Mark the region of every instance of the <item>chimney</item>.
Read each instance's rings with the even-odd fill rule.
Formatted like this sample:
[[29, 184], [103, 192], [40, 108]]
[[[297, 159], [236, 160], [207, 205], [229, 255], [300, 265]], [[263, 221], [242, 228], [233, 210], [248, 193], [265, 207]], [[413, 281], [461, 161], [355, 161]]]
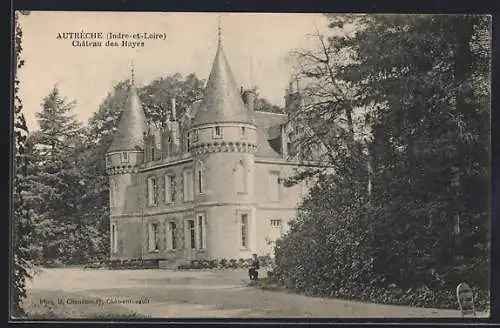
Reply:
[[246, 106], [251, 110], [253, 111], [254, 109], [254, 105], [256, 97], [256, 94], [254, 90], [245, 90], [242, 95], [243, 101]]
[[171, 104], [172, 112], [172, 121], [176, 122], [176, 101], [174, 96], [171, 101], [172, 105]]

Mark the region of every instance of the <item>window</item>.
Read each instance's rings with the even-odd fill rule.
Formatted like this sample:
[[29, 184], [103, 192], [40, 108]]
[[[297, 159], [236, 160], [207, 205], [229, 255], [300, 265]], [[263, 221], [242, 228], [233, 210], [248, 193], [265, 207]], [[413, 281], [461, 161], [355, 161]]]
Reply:
[[199, 132], [200, 131], [196, 130], [194, 132], [194, 140], [195, 142], [199, 140]]
[[248, 214], [241, 214], [241, 246], [244, 248], [248, 248]]
[[269, 245], [272, 251], [273, 257], [274, 255], [274, 251], [276, 240], [278, 240], [282, 235], [282, 221], [279, 219], [271, 219], [270, 221], [271, 229], [268, 238]]
[[245, 127], [241, 127], [241, 135], [244, 136], [245, 136], [246, 132], [246, 128]]
[[196, 236], [195, 225], [195, 221], [193, 220], [188, 220], [188, 224], [189, 242], [188, 248], [194, 249], [196, 240], [195, 238]]
[[205, 168], [203, 162], [199, 159], [196, 164], [195, 186], [195, 187], [198, 194], [202, 194], [204, 193], [205, 183], [204, 178], [205, 172]]
[[111, 238], [110, 242], [111, 246], [111, 250], [113, 254], [117, 253], [117, 237], [116, 224], [112, 223], [114, 224], [111, 224]]
[[187, 135], [187, 150], [189, 153], [190, 149], [190, 145], [191, 147], [190, 143], [191, 135], [189, 132]]
[[269, 198], [271, 202], [279, 202], [280, 198], [280, 185], [279, 172], [270, 172], [269, 175], [269, 188], [270, 196]]
[[279, 227], [277, 228], [281, 227], [281, 220], [277, 219], [271, 219], [270, 222], [271, 222], [271, 226], [274, 227]]
[[148, 187], [147, 186], [148, 198], [148, 206], [153, 206], [157, 204], [157, 187], [156, 178], [154, 177], [149, 177], [147, 181]]
[[205, 247], [205, 223], [204, 216], [203, 214], [199, 214], [198, 217], [198, 248], [200, 249], [204, 249]]
[[122, 152], [122, 162], [127, 163], [125, 162], [129, 162], [129, 160], [128, 153], [126, 152]]
[[214, 138], [218, 138], [222, 137], [222, 134], [221, 127], [217, 126], [215, 128], [215, 133]]
[[155, 146], [154, 143], [151, 147], [151, 155], [150, 160], [153, 161], [155, 160]]
[[237, 164], [235, 172], [235, 186], [238, 193], [246, 193], [247, 191], [247, 178], [246, 169], [244, 164], [242, 160]]
[[197, 179], [198, 193], [202, 194], [203, 192], [203, 172], [202, 168], [199, 168], [197, 172]]
[[148, 226], [148, 250], [149, 252], [153, 252], [158, 251], [158, 243], [159, 231], [159, 227], [158, 223], [150, 223]]
[[168, 139], [168, 155], [171, 156], [173, 155], [174, 151], [173, 145], [173, 141], [171, 136], [169, 136]]
[[165, 202], [168, 203], [174, 203], [175, 201], [176, 195], [175, 197], [176, 191], [176, 186], [175, 175], [171, 174], [167, 175], [165, 175], [165, 182], [164, 180], [165, 186]]
[[184, 172], [184, 200], [187, 201], [192, 201], [194, 196], [193, 194], [194, 190], [193, 185], [194, 181], [193, 176], [193, 172], [189, 170], [185, 171]]
[[177, 249], [177, 229], [176, 222], [169, 222], [168, 225], [168, 238], [167, 249], [173, 250]]

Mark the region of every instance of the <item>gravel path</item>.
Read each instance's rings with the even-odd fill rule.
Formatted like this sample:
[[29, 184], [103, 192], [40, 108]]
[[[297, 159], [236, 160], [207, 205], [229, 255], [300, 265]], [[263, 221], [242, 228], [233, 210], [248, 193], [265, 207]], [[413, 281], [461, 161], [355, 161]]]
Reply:
[[[247, 282], [246, 272], [241, 270], [215, 271], [124, 270], [91, 270], [71, 268], [63, 269], [44, 269], [28, 286], [28, 303], [40, 306], [45, 302], [64, 303], [72, 308], [67, 317], [88, 317], [94, 315], [99, 316], [106, 313], [138, 313], [148, 317], [161, 318], [184, 317], [342, 317], [460, 317], [459, 311], [421, 308], [356, 302], [335, 299], [315, 298], [291, 293], [266, 291], [246, 286]], [[487, 317], [487, 312], [479, 315]]]

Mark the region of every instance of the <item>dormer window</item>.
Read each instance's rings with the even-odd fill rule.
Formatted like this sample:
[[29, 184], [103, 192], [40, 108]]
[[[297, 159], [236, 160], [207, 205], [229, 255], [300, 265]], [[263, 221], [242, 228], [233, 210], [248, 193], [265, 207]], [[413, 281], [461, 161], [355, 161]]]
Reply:
[[122, 152], [122, 154], [121, 158], [123, 163], [125, 163], [129, 162], [129, 160], [128, 153], [126, 152]]
[[155, 145], [151, 146], [151, 155], [150, 153], [151, 157], [151, 161], [154, 161], [155, 159], [155, 146], [153, 146]]
[[170, 137], [169, 135], [167, 144], [168, 146], [168, 152], [169, 156], [172, 156], [174, 151], [173, 145], [173, 141], [171, 135]]

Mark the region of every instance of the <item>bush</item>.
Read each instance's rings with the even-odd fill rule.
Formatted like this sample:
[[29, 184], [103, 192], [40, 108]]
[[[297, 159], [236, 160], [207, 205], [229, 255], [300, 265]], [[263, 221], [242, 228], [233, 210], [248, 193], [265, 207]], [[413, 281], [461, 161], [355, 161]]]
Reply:
[[[464, 241], [442, 238], [446, 231], [435, 228], [422, 227], [420, 216], [425, 214], [408, 212], [406, 208], [414, 205], [398, 201], [382, 207], [369, 207], [352, 197], [349, 202], [341, 199], [322, 199], [322, 194], [335, 195], [340, 193], [333, 188], [334, 183], [325, 182], [316, 195], [300, 208], [297, 219], [291, 224], [289, 232], [281, 239], [276, 242], [274, 278], [280, 285], [297, 292], [309, 295], [375, 302], [379, 303], [457, 309], [455, 290], [458, 283], [467, 280], [475, 290], [478, 310], [487, 309], [489, 302], [489, 287], [487, 274], [489, 269], [486, 253], [469, 248], [458, 249]], [[471, 255], [454, 258], [449, 255], [459, 252]], [[405, 217], [403, 226], [401, 217]]]
[[224, 258], [223, 257], [220, 261], [219, 266], [222, 268], [226, 268], [228, 265], [228, 261]]
[[261, 267], [265, 267], [269, 266], [273, 264], [273, 260], [269, 254], [266, 255], [258, 257], [259, 262]]
[[213, 259], [209, 261], [211, 269], [212, 268], [217, 268], [218, 264], [218, 261], [215, 259]]
[[[224, 269], [244, 269], [250, 267], [252, 260], [251, 258], [247, 259], [226, 259], [224, 258], [219, 261], [217, 259], [205, 260], [193, 260], [188, 264], [182, 264], [177, 267], [178, 270], [184, 270], [207, 269], [213, 269], [217, 268]], [[268, 266], [273, 263], [271, 257], [268, 255], [264, 256], [258, 258], [262, 267]]]
[[102, 261], [99, 267], [106, 267], [111, 270], [138, 269], [155, 269], [159, 267], [159, 260], [152, 260], [130, 259], [124, 260], [111, 260], [106, 262]]

